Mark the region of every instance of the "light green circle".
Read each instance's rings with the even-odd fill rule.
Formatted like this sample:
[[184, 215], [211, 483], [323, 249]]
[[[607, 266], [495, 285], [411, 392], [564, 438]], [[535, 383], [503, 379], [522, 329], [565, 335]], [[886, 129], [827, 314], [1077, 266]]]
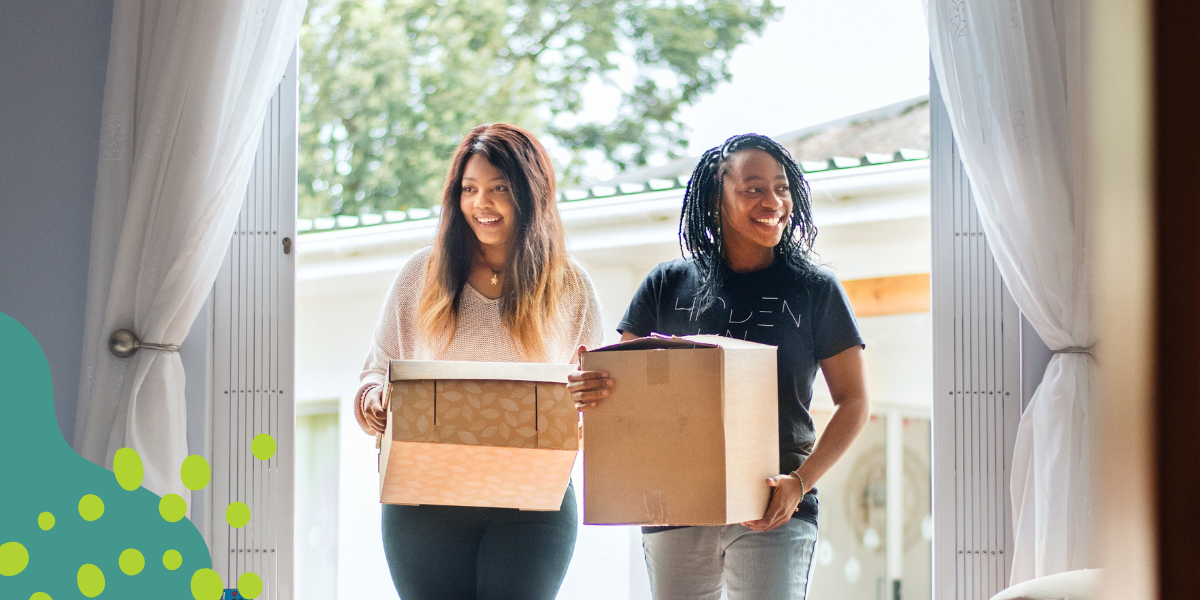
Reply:
[[247, 505], [241, 502], [233, 502], [227, 507], [226, 514], [226, 519], [230, 526], [237, 528], [244, 527], [249, 521], [251, 517], [251, 512]]
[[28, 564], [29, 560], [29, 555], [27, 550], [23, 545], [18, 542], [13, 541], [0, 545], [0, 575], [7, 576], [13, 576], [22, 572]]
[[190, 490], [201, 490], [209, 484], [211, 477], [211, 470], [209, 465], [205, 459], [198, 455], [190, 455], [184, 459], [180, 471], [182, 483]]
[[131, 576], [136, 575], [142, 571], [145, 565], [145, 559], [141, 552], [135, 549], [131, 548], [123, 551], [119, 557], [119, 566], [122, 572]]
[[105, 585], [105, 579], [101, 570], [96, 566], [92, 564], [85, 564], [78, 569], [77, 578], [77, 584], [80, 591], [83, 595], [90, 598], [98, 596], [104, 591]]
[[163, 564], [165, 568], [172, 571], [178, 569], [182, 564], [182, 557], [180, 553], [174, 549], [170, 549], [165, 552], [163, 556]]
[[81, 498], [78, 505], [78, 510], [81, 517], [87, 521], [94, 521], [100, 518], [104, 512], [104, 503], [99, 497], [93, 494], [88, 494]]
[[141, 485], [144, 473], [143, 464], [139, 454], [133, 448], [121, 448], [114, 453], [113, 464], [113, 469], [117, 482], [123, 489], [130, 491], [138, 489]]
[[191, 581], [191, 589], [193, 597], [197, 600], [219, 600], [224, 593], [223, 582], [219, 574], [213, 570], [205, 568], [197, 570], [193, 575]]
[[276, 453], [276, 443], [274, 439], [270, 434], [262, 433], [255, 436], [252, 441], [252, 452], [254, 456], [261, 460], [268, 460]]
[[237, 584], [238, 591], [241, 596], [250, 599], [255, 598], [261, 594], [263, 585], [260, 577], [251, 572], [243, 573], [238, 579]]
[[52, 600], [51, 596], [44, 592], [35, 592], [30, 598], [29, 600]]
[[43, 530], [49, 530], [54, 527], [56, 521], [54, 515], [49, 512], [42, 512], [38, 517], [38, 525]]
[[176, 522], [183, 518], [186, 514], [187, 506], [185, 500], [178, 495], [172, 493], [162, 497], [159, 504], [159, 511], [161, 516], [168, 522]]

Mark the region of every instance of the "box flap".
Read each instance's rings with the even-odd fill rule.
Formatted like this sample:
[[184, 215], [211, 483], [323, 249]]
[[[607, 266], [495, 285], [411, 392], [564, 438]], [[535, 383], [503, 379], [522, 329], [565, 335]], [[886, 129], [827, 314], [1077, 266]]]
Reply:
[[652, 332], [649, 336], [626, 341], [594, 349], [588, 352], [628, 351], [633, 350], [664, 349], [687, 349], [720, 347], [733, 349], [748, 348], [765, 348], [770, 346], [723, 336], [706, 334], [683, 336], [670, 336]]
[[683, 337], [669, 336], [653, 332], [650, 336], [624, 341], [590, 350], [589, 352], [602, 352], [659, 349], [687, 349], [716, 347], [714, 344], [689, 340]]
[[688, 340], [694, 342], [699, 346], [718, 346], [731, 349], [773, 348], [774, 346], [723, 336], [707, 334], [695, 335], [684, 336], [680, 339]]
[[424, 361], [390, 360], [389, 381], [422, 380], [446, 380], [450, 379], [463, 380], [527, 381], [532, 382], [567, 383], [567, 375], [577, 369], [575, 365], [565, 364], [502, 362], [442, 361]]

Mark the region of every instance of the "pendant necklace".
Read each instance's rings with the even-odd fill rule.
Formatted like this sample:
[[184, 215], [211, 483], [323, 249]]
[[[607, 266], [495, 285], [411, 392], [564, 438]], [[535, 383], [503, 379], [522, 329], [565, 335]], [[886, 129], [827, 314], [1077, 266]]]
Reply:
[[499, 285], [499, 276], [501, 272], [501, 269], [494, 268], [480, 249], [480, 256], [491, 271], [492, 275], [490, 282], [493, 286]]

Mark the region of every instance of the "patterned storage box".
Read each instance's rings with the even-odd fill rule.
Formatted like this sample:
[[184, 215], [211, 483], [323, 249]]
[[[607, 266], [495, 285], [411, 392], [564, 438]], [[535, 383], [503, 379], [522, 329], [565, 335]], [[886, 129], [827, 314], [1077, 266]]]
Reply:
[[572, 365], [438, 361], [391, 361], [386, 405], [389, 411], [387, 430], [379, 439], [380, 498], [383, 503], [505, 507], [532, 510], [558, 510], [580, 445], [579, 417], [565, 388], [567, 374], [576, 368]]

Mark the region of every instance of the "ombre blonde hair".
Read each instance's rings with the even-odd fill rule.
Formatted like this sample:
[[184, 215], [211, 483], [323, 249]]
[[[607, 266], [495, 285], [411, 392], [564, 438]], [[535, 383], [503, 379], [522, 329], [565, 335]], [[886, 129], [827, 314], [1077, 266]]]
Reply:
[[418, 323], [421, 334], [432, 345], [441, 342], [449, 345], [457, 331], [460, 301], [470, 272], [474, 254], [478, 251], [478, 241], [461, 210], [461, 182], [469, 157], [480, 154], [506, 178], [515, 206], [515, 217], [505, 264], [500, 307], [501, 317], [521, 354], [531, 361], [548, 361], [547, 337], [561, 332], [564, 319], [563, 300], [568, 286], [579, 286], [583, 278], [566, 253], [563, 229], [555, 201], [555, 174], [547, 153], [533, 135], [521, 128], [506, 124], [486, 124], [472, 129], [457, 147], [451, 163], [443, 193], [441, 219], [426, 273], [423, 293], [418, 305]]

